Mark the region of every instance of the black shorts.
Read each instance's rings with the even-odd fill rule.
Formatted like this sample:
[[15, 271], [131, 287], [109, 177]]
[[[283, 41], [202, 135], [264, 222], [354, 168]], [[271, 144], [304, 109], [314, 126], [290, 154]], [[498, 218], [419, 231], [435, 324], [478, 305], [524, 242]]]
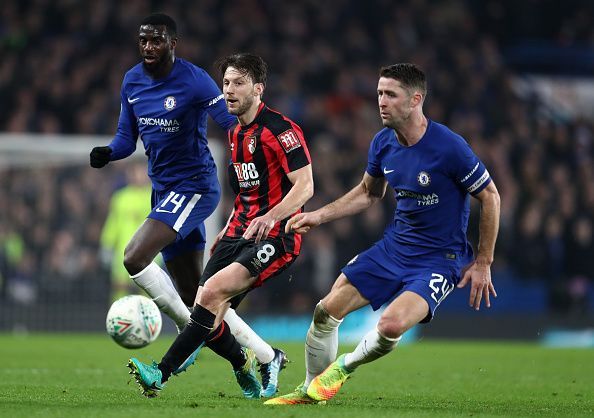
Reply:
[[[286, 251], [281, 238], [269, 238], [256, 244], [253, 240], [248, 240], [240, 238], [223, 237], [217, 245], [203, 272], [200, 282], [201, 287], [211, 277], [218, 272], [232, 263], [236, 262], [242, 265], [249, 271], [251, 276], [257, 278], [252, 288], [261, 286], [265, 280], [278, 274], [286, 269], [295, 261], [297, 254], [289, 253]], [[231, 299], [231, 307], [236, 308], [250, 289], [249, 290]]]

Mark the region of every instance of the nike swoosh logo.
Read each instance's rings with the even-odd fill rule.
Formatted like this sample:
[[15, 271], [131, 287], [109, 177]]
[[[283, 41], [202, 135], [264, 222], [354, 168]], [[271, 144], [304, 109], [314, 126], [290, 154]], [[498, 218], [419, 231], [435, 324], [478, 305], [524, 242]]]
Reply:
[[138, 96], [137, 98], [131, 99], [129, 98], [127, 99], [129, 104], [131, 104], [141, 99]]
[[172, 211], [168, 210], [161, 209], [159, 208], [154, 209], [157, 211], [155, 212], [166, 213], [173, 213]]
[[393, 172], [396, 170], [389, 170], [385, 167], [384, 166], [383, 172], [384, 174], [388, 174]]

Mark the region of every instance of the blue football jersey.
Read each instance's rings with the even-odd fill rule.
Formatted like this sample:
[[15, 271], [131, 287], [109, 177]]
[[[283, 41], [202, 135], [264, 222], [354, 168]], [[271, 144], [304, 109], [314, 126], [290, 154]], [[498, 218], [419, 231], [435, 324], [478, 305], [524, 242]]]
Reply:
[[375, 136], [370, 146], [368, 157], [367, 173], [376, 178], [385, 177], [390, 186], [394, 189], [397, 203], [393, 222], [386, 228], [384, 238], [392, 253], [400, 257], [443, 257], [465, 263], [471, 260], [472, 250], [467, 241], [466, 233], [470, 209], [469, 194], [476, 195], [486, 187], [491, 180], [488, 171], [463, 138], [441, 124], [428, 120], [427, 130], [421, 139], [415, 144], [407, 147], [399, 144], [394, 129], [384, 128]]
[[136, 149], [136, 140], [140, 136], [148, 158], [148, 174], [155, 190], [162, 191], [182, 184], [198, 192], [209, 190], [213, 187], [218, 187], [215, 165], [207, 143], [207, 113], [226, 131], [237, 123], [237, 119], [228, 113], [220, 90], [212, 78], [202, 69], [180, 58], [176, 58], [172, 70], [165, 78], [153, 79], [145, 71], [141, 62], [125, 73], [121, 91], [121, 109], [117, 132], [110, 145], [112, 149], [111, 160], [118, 160], [128, 156]]

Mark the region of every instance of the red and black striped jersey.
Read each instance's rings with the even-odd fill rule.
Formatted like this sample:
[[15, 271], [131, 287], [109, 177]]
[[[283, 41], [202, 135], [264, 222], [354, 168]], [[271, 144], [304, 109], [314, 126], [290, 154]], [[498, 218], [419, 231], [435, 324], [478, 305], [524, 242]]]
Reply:
[[[239, 193], [235, 199], [233, 216], [225, 235], [231, 237], [241, 237], [253, 219], [263, 215], [281, 202], [293, 186], [286, 174], [311, 164], [310, 155], [301, 128], [292, 121], [280, 113], [270, 109], [262, 103], [253, 122], [245, 126], [237, 125], [234, 129], [229, 131], [228, 136], [232, 162], [239, 184]], [[287, 252], [298, 254], [301, 246], [301, 238], [299, 234], [285, 234], [284, 230], [288, 217], [276, 225], [269, 233], [269, 237], [282, 237]], [[302, 212], [301, 207], [296, 213]]]

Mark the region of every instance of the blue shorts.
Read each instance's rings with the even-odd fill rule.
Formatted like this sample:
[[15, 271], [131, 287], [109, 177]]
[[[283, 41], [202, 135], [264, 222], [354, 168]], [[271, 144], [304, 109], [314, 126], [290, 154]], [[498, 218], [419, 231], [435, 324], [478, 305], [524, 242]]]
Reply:
[[422, 322], [429, 322], [434, 315], [436, 308], [455, 287], [460, 279], [460, 267], [457, 261], [438, 257], [423, 259], [408, 259], [388, 253], [383, 239], [351, 260], [342, 270], [347, 278], [370, 303], [373, 309], [376, 310], [405, 291], [414, 292], [426, 300], [429, 306], [429, 312], [427, 316]]
[[176, 241], [162, 249], [161, 254], [166, 262], [178, 255], [187, 252], [204, 250], [206, 242], [206, 234], [204, 222], [215, 210], [220, 200], [220, 189], [213, 188], [205, 193], [195, 193], [183, 191], [171, 190], [160, 192], [153, 190], [151, 199], [152, 209], [148, 217], [162, 222], [172, 227], [177, 233]]

